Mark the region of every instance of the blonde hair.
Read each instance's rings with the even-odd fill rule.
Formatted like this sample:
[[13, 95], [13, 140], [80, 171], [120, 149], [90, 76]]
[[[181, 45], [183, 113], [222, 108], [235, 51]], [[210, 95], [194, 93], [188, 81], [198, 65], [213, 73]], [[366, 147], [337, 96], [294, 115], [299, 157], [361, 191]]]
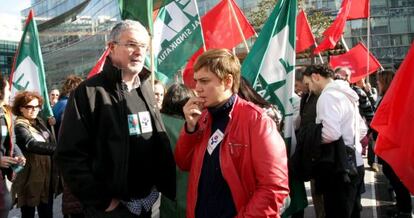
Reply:
[[232, 92], [237, 94], [239, 89], [240, 83], [240, 76], [241, 66], [238, 58], [226, 49], [212, 49], [205, 52], [197, 58], [196, 62], [194, 65], [194, 73], [205, 67], [207, 69], [218, 77], [222, 80], [226, 78], [228, 75], [232, 75], [233, 79]]

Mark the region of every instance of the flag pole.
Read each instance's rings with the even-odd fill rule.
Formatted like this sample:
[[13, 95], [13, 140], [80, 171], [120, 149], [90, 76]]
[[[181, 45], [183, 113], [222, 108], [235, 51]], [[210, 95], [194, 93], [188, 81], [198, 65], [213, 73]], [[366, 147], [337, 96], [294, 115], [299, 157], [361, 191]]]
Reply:
[[[319, 51], [318, 56], [320, 60], [321, 64], [325, 64], [324, 63], [321, 53]], [[317, 45], [318, 46], [316, 42], [314, 44], [316, 49]]]
[[153, 34], [151, 34], [150, 39], [150, 65], [151, 77], [151, 81], [152, 87], [154, 90], [155, 78], [155, 69], [154, 64], [155, 66], [154, 53], [153, 38]]
[[344, 38], [342, 34], [341, 36], [341, 40], [340, 38], [342, 45], [343, 45], [346, 52], [350, 51], [349, 50], [349, 47], [348, 47]]
[[198, 6], [197, 0], [194, 0], [195, 4], [195, 6], [198, 18], [199, 18], [200, 23], [199, 23], [201, 31], [203, 46], [203, 51], [206, 51], [206, 49], [207, 51], [205, 42], [204, 37], [202, 25], [202, 22], [199, 11]]
[[[367, 22], [367, 51], [368, 49], [367, 56], [367, 69], [366, 74], [367, 72], [366, 81], [367, 82], [369, 83], [369, 78], [368, 74], [369, 76], [370, 62], [370, 13], [368, 13], [369, 17], [368, 15]], [[370, 8], [368, 5], [368, 10], [370, 10]]]
[[251, 51], [249, 50], [247, 42], [242, 30], [237, 16], [235, 12], [234, 8], [232, 4], [233, 1], [231, 0], [226, 0], [230, 2], [229, 3], [232, 14], [234, 17], [235, 18], [238, 30], [243, 40], [243, 42], [246, 48], [248, 54]]

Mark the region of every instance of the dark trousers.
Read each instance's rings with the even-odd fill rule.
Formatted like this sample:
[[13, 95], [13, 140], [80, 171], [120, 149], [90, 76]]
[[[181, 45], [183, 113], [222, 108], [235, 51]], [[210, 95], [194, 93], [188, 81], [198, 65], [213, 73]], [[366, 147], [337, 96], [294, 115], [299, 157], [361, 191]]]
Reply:
[[389, 164], [382, 160], [381, 162], [384, 175], [386, 176], [394, 190], [396, 197], [396, 205], [399, 211], [405, 213], [411, 213], [412, 210], [411, 197], [410, 193], [395, 173], [394, 171]]
[[85, 211], [85, 217], [88, 218], [151, 218], [152, 213], [151, 210], [147, 212], [144, 209], [139, 216], [132, 213], [123, 205], [120, 203], [113, 211], [107, 212], [98, 210], [94, 208], [86, 208]]
[[53, 218], [53, 201], [50, 201], [50, 202], [46, 204], [44, 203], [40, 203], [37, 207], [23, 206], [22, 205], [21, 210], [22, 218], [34, 218], [35, 216], [35, 211], [37, 208], [39, 218]]
[[361, 194], [364, 189], [364, 168], [365, 167], [361, 166], [357, 168], [358, 170], [358, 175], [351, 179], [351, 182], [344, 182], [343, 176], [333, 174], [329, 175], [321, 176], [316, 179], [317, 187], [320, 192], [323, 196], [324, 202], [324, 207], [326, 218], [359, 218], [362, 209], [361, 200]]
[[[10, 210], [12, 206], [12, 201], [10, 193], [6, 185], [6, 180], [2, 178], [2, 177], [0, 174], [0, 218], [7, 218]], [[0, 173], [1, 174], [1, 171]]]
[[368, 165], [370, 166], [374, 165], [373, 164], [378, 162], [377, 159], [376, 154], [374, 152], [375, 145], [375, 141], [373, 139], [372, 135], [373, 134], [369, 135], [368, 148], [367, 147], [368, 151], [367, 157]]

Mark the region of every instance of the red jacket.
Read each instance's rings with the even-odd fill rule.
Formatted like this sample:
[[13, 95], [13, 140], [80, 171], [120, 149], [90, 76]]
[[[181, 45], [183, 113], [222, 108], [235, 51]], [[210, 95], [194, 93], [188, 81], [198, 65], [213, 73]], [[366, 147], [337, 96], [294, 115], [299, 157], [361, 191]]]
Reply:
[[[224, 137], [220, 146], [220, 164], [223, 176], [229, 186], [238, 213], [236, 217], [280, 217], [280, 209], [289, 193], [288, 181], [287, 158], [285, 144], [278, 132], [275, 123], [265, 113], [262, 109], [238, 97], [230, 113], [230, 119], [224, 134]], [[204, 112], [198, 123], [197, 132], [189, 134], [183, 129], [177, 143], [175, 151], [175, 158], [178, 166], [184, 170], [190, 170], [187, 198], [187, 218], [194, 218], [197, 199], [198, 185], [203, 161], [211, 131], [211, 117], [208, 112]]]

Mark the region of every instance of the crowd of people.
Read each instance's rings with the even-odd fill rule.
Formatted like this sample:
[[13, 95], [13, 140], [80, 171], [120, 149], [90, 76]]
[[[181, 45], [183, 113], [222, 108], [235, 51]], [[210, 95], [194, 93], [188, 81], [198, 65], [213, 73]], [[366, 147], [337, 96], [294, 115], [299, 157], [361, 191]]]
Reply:
[[[136, 21], [126, 20], [114, 25], [107, 45], [110, 50], [102, 72], [84, 81], [79, 77], [72, 75], [65, 80], [61, 90], [52, 90], [49, 97], [55, 117], [43, 117], [41, 111], [44, 100], [37, 92], [23, 91], [18, 93], [9, 105], [9, 84], [4, 78], [0, 78], [0, 118], [1, 126], [0, 163], [0, 218], [6, 217], [14, 204], [20, 209], [23, 218], [34, 217], [36, 209], [40, 218], [53, 217], [53, 198], [63, 192], [62, 212], [66, 218], [99, 217], [186, 217], [190, 218], [279, 217], [293, 204], [292, 181], [298, 181], [303, 187], [304, 181], [311, 181], [312, 196], [316, 217], [361, 217], [361, 194], [365, 191], [363, 155], [367, 155], [370, 168], [377, 173], [380, 164], [396, 195], [396, 208], [389, 212], [390, 217], [411, 217], [411, 195], [386, 162], [375, 156], [374, 150], [376, 133], [370, 126], [374, 113], [392, 80], [393, 71], [380, 71], [377, 78], [378, 96], [376, 91], [365, 79], [350, 85], [350, 71], [345, 66], [334, 70], [325, 65], [313, 65], [296, 69], [295, 93], [301, 100], [294, 117], [297, 143], [295, 152], [283, 140], [283, 117], [277, 107], [263, 99], [241, 75], [241, 66], [237, 57], [226, 49], [209, 49], [198, 58], [194, 66], [195, 89], [191, 89], [182, 84], [174, 84], [167, 87], [157, 80], [152, 86], [150, 72], [143, 66], [150, 38], [146, 28]], [[304, 217], [303, 209], [289, 215], [293, 217]], [[7, 188], [6, 179], [12, 181], [11, 191]]]

